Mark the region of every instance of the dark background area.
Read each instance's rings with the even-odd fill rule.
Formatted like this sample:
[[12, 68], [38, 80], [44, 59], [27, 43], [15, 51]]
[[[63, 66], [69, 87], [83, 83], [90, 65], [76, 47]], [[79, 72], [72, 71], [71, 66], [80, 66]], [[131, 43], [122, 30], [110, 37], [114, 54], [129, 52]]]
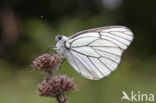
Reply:
[[81, 77], [66, 61], [63, 65], [63, 69], [60, 70], [59, 73], [67, 75], [74, 78], [79, 90], [70, 95], [69, 99], [71, 103], [80, 103], [78, 102], [87, 103], [105, 103], [119, 103], [122, 96], [122, 90], [133, 91], [140, 91], [146, 93], [156, 93], [156, 85], [155, 81], [156, 77], [156, 48], [155, 44], [156, 34], [156, 10], [155, 1], [137, 0], [67, 0], [1, 0], [0, 3], [0, 102], [5, 103], [28, 103], [26, 102], [34, 103], [38, 102], [39, 103], [43, 102], [48, 103], [56, 102], [55, 99], [39, 97], [36, 92], [37, 91], [36, 86], [44, 77], [44, 75], [37, 72], [32, 72], [32, 62], [36, 57], [40, 55], [50, 46], [55, 44], [55, 36], [61, 33], [64, 35], [69, 36], [76, 32], [87, 29], [98, 27], [114, 25], [121, 25], [129, 27], [133, 31], [134, 35], [134, 39], [131, 46], [128, 49], [123, 55], [123, 57], [118, 69], [108, 77], [98, 81], [92, 81]]

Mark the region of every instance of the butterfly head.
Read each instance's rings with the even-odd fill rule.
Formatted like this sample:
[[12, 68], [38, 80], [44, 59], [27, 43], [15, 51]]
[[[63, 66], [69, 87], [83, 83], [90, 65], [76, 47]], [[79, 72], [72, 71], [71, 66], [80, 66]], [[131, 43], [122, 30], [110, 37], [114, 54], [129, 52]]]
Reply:
[[63, 37], [62, 34], [58, 34], [60, 35], [57, 35], [55, 39], [57, 42], [63, 39], [61, 38]]
[[65, 45], [65, 43], [68, 38], [69, 37], [64, 36], [60, 34], [58, 35], [57, 35], [55, 39], [57, 42], [55, 50], [62, 56], [63, 56], [67, 49]]

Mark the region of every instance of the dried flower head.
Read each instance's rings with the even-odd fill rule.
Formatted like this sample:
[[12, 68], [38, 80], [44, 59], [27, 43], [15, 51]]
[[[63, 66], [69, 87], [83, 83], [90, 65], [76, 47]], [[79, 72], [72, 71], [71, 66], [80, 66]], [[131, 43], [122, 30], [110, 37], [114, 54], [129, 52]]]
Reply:
[[47, 73], [48, 73], [48, 77], [45, 78], [38, 86], [38, 92], [40, 96], [53, 97], [57, 99], [58, 103], [68, 103], [67, 99], [67, 95], [65, 95], [69, 93], [73, 90], [75, 90], [75, 86], [72, 79], [71, 79], [65, 75], [54, 76], [52, 75], [54, 71], [58, 69], [60, 65], [61, 61], [58, 55], [57, 55], [44, 54], [40, 56], [35, 60], [33, 61], [33, 65], [35, 70], [43, 71]]
[[56, 55], [44, 54], [38, 57], [38, 58], [33, 61], [33, 65], [35, 70], [46, 71], [44, 72], [50, 73], [54, 71], [55, 70], [57, 70], [60, 64], [60, 60], [61, 61], [59, 57], [59, 56]]
[[53, 77], [49, 76], [38, 85], [38, 91], [40, 96], [43, 96], [56, 97], [56, 98], [64, 96], [69, 93], [73, 90], [75, 90], [75, 86], [72, 79], [71, 79], [65, 75], [58, 75], [60, 76], [55, 76]]

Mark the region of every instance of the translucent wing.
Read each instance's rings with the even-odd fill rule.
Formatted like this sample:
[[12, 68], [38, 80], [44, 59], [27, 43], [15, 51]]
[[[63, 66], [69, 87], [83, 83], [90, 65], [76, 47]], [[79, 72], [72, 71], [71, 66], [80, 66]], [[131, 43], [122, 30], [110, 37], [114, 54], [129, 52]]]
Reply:
[[75, 69], [78, 72], [83, 76], [89, 79], [97, 80], [107, 76], [113, 71], [115, 70], [120, 62], [121, 56], [123, 52], [130, 44], [133, 38], [133, 33], [128, 28], [121, 26], [107, 26], [109, 27], [104, 27], [92, 29], [87, 30], [79, 32], [71, 36], [66, 42], [66, 47], [70, 50], [68, 54], [67, 58], [69, 62]]

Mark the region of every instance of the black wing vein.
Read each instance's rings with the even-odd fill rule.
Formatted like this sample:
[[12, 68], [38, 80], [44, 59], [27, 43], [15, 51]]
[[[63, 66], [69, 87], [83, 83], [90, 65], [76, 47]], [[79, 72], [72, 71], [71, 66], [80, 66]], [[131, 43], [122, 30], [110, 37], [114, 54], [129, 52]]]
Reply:
[[[89, 74], [90, 72], [90, 76], [91, 75], [95, 78], [97, 77], [93, 76], [95, 75], [91, 73], [88, 69], [88, 68], [79, 60], [80, 59], [75, 56], [73, 57], [77, 58], [78, 61], [85, 67], [88, 72]], [[88, 64], [88, 63], [86, 64], [90, 67]], [[85, 62], [83, 59], [82, 60]], [[80, 57], [80, 56], [79, 55], [79, 57]], [[86, 75], [85, 74], [85, 76], [86, 76]]]
[[120, 57], [121, 56], [113, 53], [111, 53], [103, 50], [92, 48], [93, 49], [99, 51], [105, 52], [113, 55], [118, 56]]
[[[107, 57], [100, 55], [95, 49], [94, 51], [102, 57], [112, 61], [117, 64], [119, 63], [115, 61], [114, 60]], [[100, 58], [100, 57], [99, 56], [99, 58]]]
[[[114, 32], [114, 34], [111, 32], [109, 32], [110, 34], [115, 36], [126, 40], [130, 42], [132, 41], [128, 39], [115, 34]], [[102, 33], [106, 33], [108, 32], [104, 32]], [[122, 32], [121, 31], [121, 33], [122, 33]]]
[[[106, 36], [107, 37], [115, 40], [121, 43], [127, 47], [128, 47], [128, 45], [120, 41], [115, 38], [105, 35], [101, 35], [104, 36]], [[112, 42], [113, 42], [113, 41], [112, 40]]]
[[97, 58], [97, 57], [89, 55], [87, 55], [83, 53], [79, 52], [75, 50], [71, 49], [71, 50], [80, 54], [83, 55], [92, 57]]
[[81, 74], [80, 68], [79, 67], [77, 63], [74, 58], [72, 53], [70, 53], [71, 56], [73, 60], [77, 66], [79, 70], [80, 74]]
[[[99, 69], [90, 59], [88, 56], [87, 57], [89, 60], [94, 66], [95, 67], [96, 67], [99, 72], [104, 76], [105, 76]], [[99, 60], [99, 59], [98, 58], [98, 60]]]

